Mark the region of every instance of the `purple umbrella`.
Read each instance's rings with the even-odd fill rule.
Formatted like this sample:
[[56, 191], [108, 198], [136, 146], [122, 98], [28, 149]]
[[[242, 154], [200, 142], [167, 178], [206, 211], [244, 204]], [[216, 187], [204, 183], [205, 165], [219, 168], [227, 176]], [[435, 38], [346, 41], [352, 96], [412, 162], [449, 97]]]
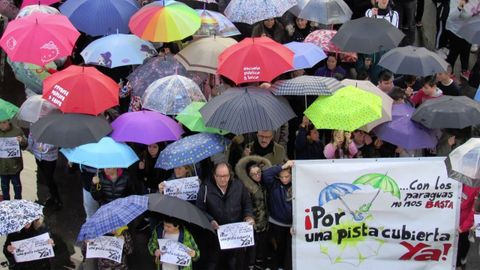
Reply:
[[414, 110], [409, 104], [394, 104], [392, 107], [392, 121], [390, 122], [384, 123], [374, 128], [373, 131], [380, 139], [409, 150], [414, 149], [431, 148], [435, 147], [437, 143], [437, 139], [432, 130], [428, 129], [417, 123], [411, 120]]
[[148, 145], [153, 143], [165, 141], [173, 141], [178, 140], [183, 132], [184, 132], [178, 123], [169, 117], [153, 111], [140, 111], [136, 112], [130, 112], [123, 114], [114, 121], [111, 124], [113, 131], [110, 136], [116, 141], [121, 142], [135, 142]]

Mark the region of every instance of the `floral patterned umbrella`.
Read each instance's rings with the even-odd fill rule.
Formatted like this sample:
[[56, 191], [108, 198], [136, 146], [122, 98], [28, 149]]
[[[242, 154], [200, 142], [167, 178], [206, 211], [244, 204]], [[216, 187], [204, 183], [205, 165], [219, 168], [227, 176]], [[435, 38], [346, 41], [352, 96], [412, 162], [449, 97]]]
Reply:
[[260, 21], [271, 18], [280, 17], [290, 8], [297, 4], [297, 0], [232, 0], [228, 5], [225, 10], [225, 14], [231, 21], [236, 22], [241, 22], [249, 24], [253, 24]]
[[11, 233], [20, 231], [25, 225], [43, 216], [43, 206], [33, 202], [25, 200], [6, 200], [1, 202], [0, 203], [0, 235], [6, 235]]
[[336, 35], [337, 31], [333, 30], [316, 30], [311, 33], [305, 38], [304, 42], [308, 43], [312, 43], [318, 46], [323, 50], [327, 52], [340, 53], [340, 57], [343, 62], [355, 62], [358, 58], [357, 54], [353, 52], [343, 52], [336, 46], [331, 42], [332, 38]]
[[56, 71], [57, 67], [55, 63], [51, 62], [47, 64], [43, 67], [28, 63], [20, 62], [13, 62], [7, 57], [7, 62], [11, 67], [14, 73], [17, 80], [23, 83], [26, 87], [30, 89], [37, 94], [41, 94], [43, 89], [43, 80], [52, 74], [49, 71], [53, 72]]

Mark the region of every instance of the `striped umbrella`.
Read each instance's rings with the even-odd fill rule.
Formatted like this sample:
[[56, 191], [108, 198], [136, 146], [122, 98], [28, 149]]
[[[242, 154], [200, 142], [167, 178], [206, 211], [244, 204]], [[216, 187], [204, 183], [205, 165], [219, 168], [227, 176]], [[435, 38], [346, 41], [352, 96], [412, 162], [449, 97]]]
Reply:
[[291, 79], [278, 81], [271, 86], [272, 92], [276, 95], [332, 95], [336, 91], [345, 86], [337, 80], [333, 78], [324, 77], [318, 76], [306, 76], [301, 76]]
[[280, 97], [276, 97], [270, 92], [263, 89], [249, 87], [247, 88], [233, 88], [226, 91], [208, 102], [200, 111], [205, 121], [207, 127], [213, 127], [229, 131], [236, 134], [240, 134], [259, 131], [260, 130], [275, 130], [295, 116], [295, 114], [285, 98]]

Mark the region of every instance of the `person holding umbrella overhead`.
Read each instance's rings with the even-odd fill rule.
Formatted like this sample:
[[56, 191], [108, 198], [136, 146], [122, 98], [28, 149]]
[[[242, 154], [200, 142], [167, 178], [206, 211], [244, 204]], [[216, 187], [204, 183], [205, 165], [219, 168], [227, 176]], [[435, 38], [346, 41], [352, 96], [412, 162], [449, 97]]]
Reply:
[[93, 198], [101, 205], [108, 203], [116, 199], [125, 197], [131, 194], [133, 189], [131, 186], [129, 174], [126, 170], [118, 168], [105, 168], [104, 171], [93, 177], [92, 182], [91, 193]]

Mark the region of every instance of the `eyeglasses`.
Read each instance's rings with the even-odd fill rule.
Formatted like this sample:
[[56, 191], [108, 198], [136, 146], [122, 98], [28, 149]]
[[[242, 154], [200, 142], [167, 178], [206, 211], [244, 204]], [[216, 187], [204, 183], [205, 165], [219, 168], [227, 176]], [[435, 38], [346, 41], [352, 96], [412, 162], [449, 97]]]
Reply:
[[248, 174], [253, 177], [254, 176], [260, 176], [261, 175], [261, 171], [257, 171], [259, 172], [255, 172]]
[[218, 178], [229, 178], [230, 176], [230, 174], [224, 175], [219, 175], [215, 174], [215, 177]]

